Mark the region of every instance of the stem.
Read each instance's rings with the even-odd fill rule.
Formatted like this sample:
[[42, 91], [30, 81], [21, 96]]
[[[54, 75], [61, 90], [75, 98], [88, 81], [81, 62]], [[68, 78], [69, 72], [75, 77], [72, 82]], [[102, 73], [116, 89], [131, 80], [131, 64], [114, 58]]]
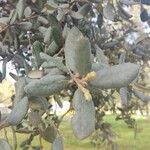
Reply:
[[6, 141], [9, 143], [9, 140], [7, 135], [7, 131], [4, 127], [4, 133]]
[[15, 22], [17, 23], [9, 24], [5, 26], [4, 27], [1, 31], [0, 29], [0, 34], [4, 31], [8, 29], [8, 28], [17, 24], [21, 22], [24, 22], [30, 19], [32, 19], [38, 17], [38, 15], [33, 15], [24, 19], [20, 19], [22, 20]]
[[61, 48], [59, 52], [53, 56], [55, 57], [59, 56], [64, 50], [64, 48]]
[[42, 138], [40, 134], [39, 136], [40, 148], [42, 150], [43, 148], [42, 142]]
[[16, 150], [17, 148], [17, 138], [15, 130], [13, 126], [11, 126], [12, 131], [13, 135], [13, 150]]
[[66, 110], [68, 111], [64, 113], [61, 117], [58, 124], [57, 123], [57, 128], [59, 128], [60, 124], [65, 116], [72, 110], [73, 110], [73, 108], [69, 108], [69, 110]]

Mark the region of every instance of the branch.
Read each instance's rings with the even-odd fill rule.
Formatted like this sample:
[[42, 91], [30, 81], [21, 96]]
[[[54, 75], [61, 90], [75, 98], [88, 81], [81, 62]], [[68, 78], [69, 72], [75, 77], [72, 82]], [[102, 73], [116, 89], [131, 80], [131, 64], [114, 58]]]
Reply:
[[34, 15], [33, 13], [33, 15], [28, 17], [24, 19], [22, 19], [12, 24], [7, 24], [9, 25], [3, 26], [5, 27], [1, 29], [3, 30], [0, 30], [0, 34], [4, 31], [8, 29], [8, 28], [17, 24], [21, 22], [24, 22], [34, 18], [38, 17], [38, 15]]

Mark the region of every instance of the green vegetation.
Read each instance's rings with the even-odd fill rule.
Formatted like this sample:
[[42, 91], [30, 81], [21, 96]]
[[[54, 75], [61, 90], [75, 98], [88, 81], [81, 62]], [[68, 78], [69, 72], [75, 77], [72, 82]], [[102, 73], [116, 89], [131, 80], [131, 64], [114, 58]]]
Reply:
[[[149, 141], [150, 133], [150, 120], [146, 118], [137, 119], [137, 134], [135, 139], [134, 130], [132, 129], [127, 127], [127, 126], [122, 120], [120, 121], [115, 121], [115, 116], [106, 116], [105, 119], [107, 122], [111, 123], [113, 131], [116, 133], [116, 137], [115, 142], [119, 150], [134, 150], [149, 149], [150, 145]], [[96, 150], [96, 148], [91, 144], [90, 137], [86, 139], [81, 141], [79, 140], [75, 137], [74, 136], [71, 129], [71, 126], [68, 119], [65, 119], [65, 121], [63, 121], [60, 127], [60, 131], [64, 136], [64, 144], [65, 150]], [[28, 135], [17, 134], [18, 144], [19, 145], [24, 140], [25, 140]], [[49, 143], [42, 140], [42, 143], [44, 147], [44, 150], [46, 150], [50, 149], [50, 145]], [[8, 129], [7, 132], [10, 143], [12, 143], [12, 134], [10, 129]], [[38, 145], [39, 141], [39, 137], [38, 136], [33, 140], [32, 145], [33, 146]], [[97, 149], [104, 150], [109, 150], [110, 148], [111, 147], [107, 145], [103, 145], [99, 148]], [[3, 137], [4, 135], [2, 131], [1, 130], [0, 137]], [[21, 148], [18, 148], [18, 150], [21, 150]]]

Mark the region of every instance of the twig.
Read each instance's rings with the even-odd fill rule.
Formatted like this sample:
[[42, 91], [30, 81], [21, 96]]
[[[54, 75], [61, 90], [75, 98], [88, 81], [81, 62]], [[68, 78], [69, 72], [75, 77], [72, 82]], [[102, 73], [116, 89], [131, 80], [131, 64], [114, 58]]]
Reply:
[[0, 29], [0, 34], [4, 31], [9, 27], [10, 27], [10, 25], [6, 25], [1, 31]]
[[59, 123], [57, 124], [57, 128], [59, 128], [59, 126], [65, 116], [72, 110], [73, 110], [73, 108], [69, 108], [69, 110], [66, 110], [68, 111], [64, 113], [59, 120]]
[[85, 87], [88, 85], [86, 79], [88, 78], [91, 79], [88, 77], [87, 76], [89, 76], [88, 73], [85, 78], [80, 79], [76, 77], [78, 77], [78, 75], [76, 75], [72, 74], [70, 70], [68, 68], [68, 71], [70, 75], [73, 80], [77, 85], [79, 89], [83, 92], [85, 99], [89, 101], [92, 100], [92, 95], [91, 97], [90, 91]]
[[143, 86], [137, 83], [133, 83], [132, 86], [132, 88], [137, 89], [144, 92], [150, 92], [150, 88], [146, 87]]
[[43, 149], [42, 138], [40, 134], [39, 136], [40, 148], [40, 150], [42, 150]]
[[15, 132], [20, 133], [29, 134], [35, 132], [34, 130], [22, 129], [17, 129], [19, 130], [15, 130]]
[[16, 150], [17, 148], [17, 138], [15, 130], [13, 126], [11, 126], [13, 137], [13, 150]]
[[24, 22], [30, 19], [32, 19], [38, 17], [38, 15], [33, 15], [24, 19], [22, 19], [12, 24], [9, 24], [5, 26], [4, 27], [1, 31], [0, 29], [0, 35], [3, 31], [7, 30], [10, 26], [13, 26], [21, 22]]
[[7, 131], [4, 127], [4, 133], [6, 141], [9, 143], [9, 140], [7, 135]]
[[53, 56], [55, 57], [59, 56], [64, 50], [64, 48], [60, 48], [62, 49], [56, 54]]

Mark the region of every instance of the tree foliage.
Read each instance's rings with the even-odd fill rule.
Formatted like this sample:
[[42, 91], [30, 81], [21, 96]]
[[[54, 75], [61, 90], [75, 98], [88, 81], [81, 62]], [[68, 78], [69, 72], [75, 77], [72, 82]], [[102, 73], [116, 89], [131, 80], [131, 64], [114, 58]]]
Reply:
[[[119, 0], [116, 1], [94, 0], [15, 0], [1, 1], [2, 10], [0, 21], [0, 54], [3, 65], [0, 74], [0, 81], [4, 80], [6, 75], [7, 69], [6, 64], [10, 61], [14, 67], [17, 74], [10, 72], [9, 75], [16, 81], [15, 86], [15, 97], [13, 101], [12, 111], [5, 119], [0, 121], [0, 129], [10, 126], [14, 126], [14, 132], [25, 132], [30, 134], [29, 138], [22, 143], [21, 147], [28, 149], [35, 135], [39, 135], [45, 140], [52, 143], [52, 150], [63, 150], [63, 139], [61, 134], [59, 128], [64, 116], [58, 116], [51, 108], [51, 99], [54, 99], [57, 104], [62, 107], [62, 99], [68, 98], [70, 103], [70, 107], [69, 111], [73, 110], [74, 114], [71, 120], [72, 129], [75, 136], [81, 140], [93, 134], [92, 143], [99, 139], [106, 140], [112, 144], [112, 136], [111, 125], [103, 121], [106, 111], [114, 111], [119, 110], [120, 114], [116, 115], [116, 119], [122, 119], [127, 123], [129, 127], [136, 127], [135, 121], [131, 116], [133, 110], [136, 104], [132, 99], [135, 95], [145, 103], [149, 101], [150, 97], [141, 92], [144, 87], [141, 85], [142, 81], [140, 70], [143, 68], [138, 64], [147, 64], [150, 57], [149, 35], [145, 34], [140, 35], [136, 41], [131, 45], [126, 42], [126, 38], [133, 32], [135, 27], [134, 20], [131, 18], [134, 16], [125, 10], [123, 6], [139, 5], [141, 9], [139, 16], [142, 22], [150, 23], [150, 19], [145, 4], [149, 6], [149, 1]], [[116, 107], [113, 94], [116, 92], [120, 93], [121, 107]], [[8, 143], [2, 139], [0, 142], [0, 146], [9, 147]], [[28, 123], [28, 127], [24, 126], [24, 123]]]

